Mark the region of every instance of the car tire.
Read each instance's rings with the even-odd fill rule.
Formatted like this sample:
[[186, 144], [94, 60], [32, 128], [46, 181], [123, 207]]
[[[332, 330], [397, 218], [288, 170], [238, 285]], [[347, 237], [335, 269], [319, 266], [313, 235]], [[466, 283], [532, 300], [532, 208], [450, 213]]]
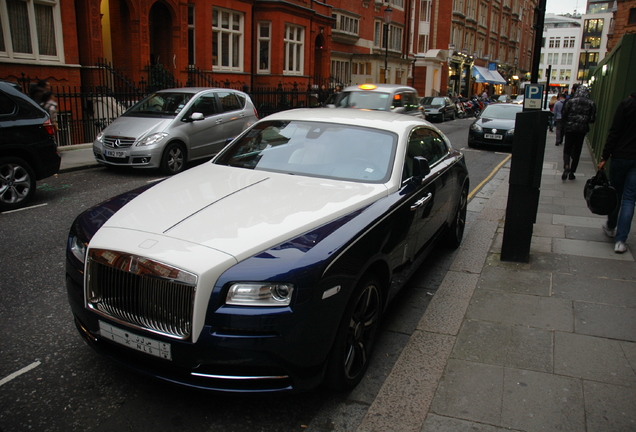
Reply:
[[375, 275], [367, 275], [361, 280], [353, 294], [342, 318], [329, 358], [325, 382], [329, 388], [339, 391], [349, 390], [355, 387], [363, 377], [367, 369], [378, 332], [380, 317], [382, 310], [382, 295], [379, 280]]
[[0, 158], [0, 211], [4, 211], [13, 210], [24, 206], [34, 195], [36, 188], [36, 179], [34, 171], [28, 163], [22, 159], [15, 157]]
[[468, 188], [465, 184], [462, 189], [454, 218], [446, 233], [445, 239], [445, 243], [449, 248], [456, 249], [461, 245], [465, 228], [467, 212], [468, 192]]
[[163, 174], [170, 175], [174, 175], [184, 170], [186, 165], [186, 154], [183, 145], [176, 143], [169, 143], [166, 147], [163, 153], [161, 161], [160, 169]]

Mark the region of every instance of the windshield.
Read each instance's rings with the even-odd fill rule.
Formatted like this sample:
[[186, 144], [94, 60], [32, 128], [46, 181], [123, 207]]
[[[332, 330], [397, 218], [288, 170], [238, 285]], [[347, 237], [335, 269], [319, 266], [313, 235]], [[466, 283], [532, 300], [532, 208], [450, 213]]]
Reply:
[[193, 95], [189, 93], [169, 92], [153, 93], [135, 105], [123, 114], [123, 116], [164, 117], [173, 118], [182, 111]]
[[383, 93], [376, 91], [369, 92], [361, 91], [355, 91], [353, 92], [345, 92], [342, 97], [337, 103], [337, 107], [350, 108], [365, 109], [385, 111], [390, 108], [391, 94], [387, 93]]
[[480, 117], [487, 118], [504, 119], [515, 120], [517, 113], [522, 111], [523, 107], [520, 105], [500, 105], [495, 104], [491, 105], [488, 105]]
[[426, 97], [422, 98], [421, 103], [423, 105], [437, 105], [441, 106], [445, 104], [445, 102], [444, 98], [440, 97]]
[[387, 181], [390, 175], [395, 153], [397, 139], [395, 134], [381, 130], [339, 124], [302, 121], [266, 121], [257, 125], [225, 149], [213, 163], [217, 164], [250, 169], [280, 172], [295, 175], [301, 175], [371, 183], [381, 183]]

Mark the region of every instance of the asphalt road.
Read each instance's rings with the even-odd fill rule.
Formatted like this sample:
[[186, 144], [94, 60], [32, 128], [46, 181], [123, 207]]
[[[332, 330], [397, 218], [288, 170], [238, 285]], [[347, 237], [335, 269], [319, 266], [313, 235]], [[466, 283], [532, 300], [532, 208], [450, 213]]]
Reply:
[[[424, 312], [453, 258], [451, 251], [428, 259], [388, 311], [368, 375], [354, 391], [344, 395], [321, 390], [299, 395], [272, 395], [248, 396], [206, 393], [179, 388], [142, 377], [118, 367], [94, 353], [83, 341], [75, 329], [67, 302], [64, 278], [65, 248], [68, 230], [75, 216], [83, 210], [111, 196], [162, 178], [157, 172], [137, 171], [115, 171], [101, 168], [61, 174], [39, 182], [35, 201], [32, 206], [21, 211], [0, 214], [0, 234], [2, 239], [0, 251], [0, 425], [0, 432], [39, 431], [306, 431], [346, 430], [355, 427], [374, 398]], [[465, 153], [471, 177], [471, 190], [485, 181], [510, 154], [466, 149]], [[460, 148], [465, 147], [469, 118], [436, 125]]]

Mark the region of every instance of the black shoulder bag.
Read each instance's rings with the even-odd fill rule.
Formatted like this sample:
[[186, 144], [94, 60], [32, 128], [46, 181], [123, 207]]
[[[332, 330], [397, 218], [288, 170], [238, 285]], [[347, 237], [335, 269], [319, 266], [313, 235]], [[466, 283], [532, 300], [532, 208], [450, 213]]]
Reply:
[[584, 191], [584, 196], [588, 207], [592, 213], [600, 215], [608, 215], [614, 211], [618, 204], [618, 198], [615, 188], [611, 186], [604, 170], [599, 170], [595, 176], [586, 181]]

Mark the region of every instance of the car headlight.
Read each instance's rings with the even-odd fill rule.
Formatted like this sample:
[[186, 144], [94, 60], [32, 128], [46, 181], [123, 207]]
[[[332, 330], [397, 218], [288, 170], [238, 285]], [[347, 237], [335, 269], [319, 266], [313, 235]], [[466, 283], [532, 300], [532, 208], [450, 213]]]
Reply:
[[226, 299], [226, 304], [230, 305], [247, 306], [289, 306], [294, 288], [293, 284], [261, 283], [249, 283], [236, 283], [230, 286]]
[[86, 244], [80, 240], [78, 236], [71, 234], [68, 241], [68, 248], [71, 253], [84, 265], [86, 258]]
[[99, 132], [95, 139], [98, 142], [103, 143], [104, 132], [102, 131], [100, 132]]
[[470, 128], [472, 131], [481, 133], [483, 129], [482, 128], [479, 124], [475, 123], [473, 123], [470, 127]]
[[164, 132], [160, 132], [160, 133], [151, 134], [140, 141], [137, 145], [138, 146], [147, 146], [156, 144], [162, 141], [168, 134]]
[[512, 128], [507, 131], [507, 135], [509, 135], [513, 136], [514, 134], [514, 128]]

